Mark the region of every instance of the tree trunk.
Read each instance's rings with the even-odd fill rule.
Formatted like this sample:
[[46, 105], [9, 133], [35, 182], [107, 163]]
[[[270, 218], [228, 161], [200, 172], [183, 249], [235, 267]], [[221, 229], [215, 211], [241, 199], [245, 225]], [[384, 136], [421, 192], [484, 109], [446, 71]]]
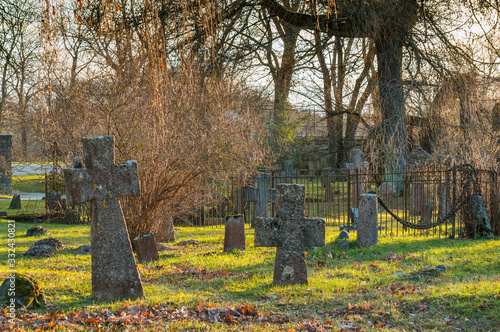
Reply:
[[274, 105], [273, 120], [274, 124], [273, 129], [273, 135], [275, 140], [282, 141], [287, 141], [290, 137], [291, 133], [289, 128], [290, 122], [286, 107], [291, 85], [291, 81], [295, 66], [295, 50], [298, 34], [298, 30], [284, 23], [283, 26], [284, 35], [281, 37], [284, 43], [284, 47], [281, 64], [276, 70]]
[[404, 94], [401, 75], [402, 61], [402, 40], [394, 36], [383, 35], [375, 41], [378, 64], [379, 88], [379, 94], [382, 117], [384, 153], [383, 157], [384, 179], [388, 186], [392, 187], [392, 194], [398, 197], [402, 195], [404, 187], [403, 176], [402, 172], [408, 167], [408, 145], [406, 119], [404, 103]]
[[[316, 51], [322, 74], [323, 82], [323, 90], [327, 127], [328, 157], [328, 162], [331, 168], [339, 168], [340, 161], [338, 157], [341, 152], [342, 132], [342, 115], [334, 115], [332, 92], [332, 80], [330, 76], [330, 71], [326, 63], [326, 62], [318, 30], [315, 33], [315, 45]], [[334, 71], [335, 67], [330, 70]]]
[[408, 145], [406, 123], [407, 125], [404, 102], [404, 94], [401, 75], [402, 61], [402, 41], [396, 36], [385, 35], [375, 40], [377, 60], [378, 60], [379, 92], [380, 104], [384, 128], [384, 134], [383, 143], [385, 147], [384, 165], [386, 173], [401, 172], [407, 168], [408, 162]]

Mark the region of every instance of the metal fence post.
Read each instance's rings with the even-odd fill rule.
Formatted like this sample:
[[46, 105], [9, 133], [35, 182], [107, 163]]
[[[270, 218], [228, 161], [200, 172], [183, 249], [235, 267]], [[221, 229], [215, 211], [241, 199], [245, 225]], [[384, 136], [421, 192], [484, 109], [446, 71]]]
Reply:
[[490, 172], [490, 210], [491, 224], [495, 235], [500, 235], [500, 222], [498, 214], [499, 206], [499, 201], [497, 192], [498, 190], [498, 175], [496, 171], [492, 170]]
[[[452, 172], [452, 198], [455, 205], [456, 202], [456, 196], [457, 176], [457, 172], [455, 167]], [[455, 238], [456, 236], [456, 211], [455, 214], [451, 217], [452, 221], [452, 238]]]
[[350, 207], [351, 209], [351, 180], [350, 171], [348, 168], [347, 171], [347, 211], [344, 211], [344, 213], [347, 213], [348, 223], [347, 221], [348, 228], [349, 233], [351, 229], [351, 228]]

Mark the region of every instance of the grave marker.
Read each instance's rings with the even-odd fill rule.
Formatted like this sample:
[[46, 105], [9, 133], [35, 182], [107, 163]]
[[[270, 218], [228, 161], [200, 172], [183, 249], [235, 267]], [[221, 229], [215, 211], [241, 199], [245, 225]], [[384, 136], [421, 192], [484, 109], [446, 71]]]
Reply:
[[235, 249], [241, 250], [245, 250], [245, 230], [244, 215], [236, 215], [234, 216], [228, 216], [225, 226], [225, 230], [224, 245], [223, 252], [229, 252]]
[[114, 165], [114, 136], [105, 136], [104, 137], [86, 138], [82, 140], [86, 169], [68, 169], [64, 170], [67, 200], [70, 205], [80, 204], [89, 201], [91, 202], [91, 245], [92, 267], [92, 297], [98, 301], [111, 301], [121, 299], [136, 298], [144, 296], [141, 280], [135, 262], [127, 229], [119, 201], [121, 196], [130, 195], [139, 195], [140, 191], [137, 170], [137, 162], [131, 161], [118, 165]]
[[14, 195], [8, 208], [9, 209], [21, 209], [21, 199], [20, 194], [15, 194], [17, 195]]
[[360, 176], [357, 175], [362, 169], [368, 165], [368, 162], [363, 162], [361, 161], [363, 153], [361, 149], [352, 149], [350, 152], [350, 159], [353, 163], [346, 163], [346, 168], [350, 170], [354, 174], [352, 178], [353, 188], [352, 194], [353, 196], [353, 202], [355, 207], [359, 206], [359, 202], [360, 196], [364, 190], [364, 184]]
[[155, 240], [154, 236], [151, 232], [142, 236], [132, 240], [132, 244], [135, 251], [137, 255], [138, 260], [141, 264], [145, 262], [155, 261], [159, 260], [159, 254]]
[[359, 247], [378, 245], [378, 224], [377, 201], [377, 196], [374, 194], [364, 194], [361, 198], [360, 202], [359, 217], [357, 228], [357, 243]]
[[292, 184], [279, 184], [277, 187], [277, 218], [263, 217], [256, 219], [255, 230], [255, 246], [273, 247], [277, 247], [273, 281], [273, 285], [307, 284], [307, 271], [305, 259], [305, 247], [316, 247], [325, 245], [325, 220], [321, 218], [305, 218], [305, 189], [304, 185]]
[[12, 194], [12, 166], [11, 162], [12, 156], [12, 135], [0, 135], [0, 193], [8, 195]]
[[254, 217], [252, 220], [252, 228], [254, 225], [255, 219], [258, 217], [267, 217], [268, 213], [268, 203], [276, 203], [276, 189], [270, 188], [271, 178], [269, 174], [260, 174], [257, 179], [257, 183], [258, 187], [246, 186], [246, 191], [245, 200], [248, 202], [255, 202]]

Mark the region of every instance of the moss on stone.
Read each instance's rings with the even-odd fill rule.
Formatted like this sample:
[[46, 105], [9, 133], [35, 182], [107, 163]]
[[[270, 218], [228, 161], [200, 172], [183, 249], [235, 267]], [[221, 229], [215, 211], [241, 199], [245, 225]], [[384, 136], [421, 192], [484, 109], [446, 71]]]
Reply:
[[244, 214], [237, 214], [235, 215], [227, 215], [226, 217], [226, 221], [230, 219], [231, 218], [235, 218], [235, 219], [239, 217], [244, 217]]
[[[12, 299], [13, 297], [16, 307], [25, 307], [29, 309], [39, 308], [45, 306], [46, 302], [43, 290], [41, 288], [40, 284], [33, 278], [23, 274], [16, 273], [14, 277], [15, 281], [15, 289], [10, 289], [11, 280], [10, 278], [5, 280], [0, 287], [0, 302], [10, 304]], [[13, 292], [15, 294], [8, 294]]]

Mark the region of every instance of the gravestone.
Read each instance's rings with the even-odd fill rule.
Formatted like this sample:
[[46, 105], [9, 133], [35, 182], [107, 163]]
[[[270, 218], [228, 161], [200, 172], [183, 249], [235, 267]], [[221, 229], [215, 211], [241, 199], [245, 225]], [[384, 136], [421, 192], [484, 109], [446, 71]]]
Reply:
[[235, 249], [241, 250], [245, 250], [245, 226], [244, 219], [243, 215], [237, 215], [235, 216], [228, 216], [225, 226], [225, 230], [224, 245], [223, 252], [229, 252]]
[[434, 206], [427, 203], [427, 198], [425, 184], [420, 182], [414, 182], [412, 188], [412, 199], [410, 203], [410, 214], [416, 216], [420, 216], [419, 224], [423, 224], [423, 225], [431, 223], [432, 219], [432, 215]]
[[341, 249], [345, 250], [349, 250], [350, 246], [350, 242], [349, 241], [350, 237], [349, 233], [344, 230], [342, 230], [339, 235], [337, 239], [335, 241], [340, 247]]
[[368, 165], [368, 162], [361, 162], [363, 153], [361, 149], [352, 149], [349, 154], [351, 163], [346, 163], [346, 168], [353, 173], [352, 180], [353, 187], [352, 194], [354, 206], [359, 206], [359, 200], [360, 196], [364, 191], [364, 183], [366, 182], [361, 176], [357, 175], [364, 168]]
[[151, 261], [155, 261], [159, 260], [159, 254], [153, 233], [149, 233], [137, 238], [132, 240], [132, 244], [137, 256], [139, 263], [142, 263]]
[[172, 215], [168, 214], [165, 215], [163, 238], [161, 238], [159, 242], [174, 242], [175, 240], [175, 231], [174, 226], [173, 219]]
[[82, 140], [86, 169], [68, 169], [64, 170], [66, 185], [67, 202], [71, 205], [79, 204], [89, 201], [91, 202], [91, 244], [92, 274], [92, 297], [98, 301], [111, 301], [121, 299], [144, 297], [142, 285], [133, 254], [126, 225], [119, 201], [121, 196], [130, 195], [139, 195], [140, 191], [137, 170], [137, 162], [131, 161], [118, 165], [114, 165], [114, 136], [104, 136], [104, 137], [86, 138]]
[[21, 199], [20, 194], [15, 194], [12, 199], [8, 209], [21, 209]]
[[442, 180], [438, 187], [439, 203], [438, 201], [439, 206], [438, 210], [438, 214], [441, 218], [445, 217], [449, 210], [451, 206], [451, 198], [449, 194], [452, 190], [451, 186], [452, 186], [451, 182], [443, 180]]
[[472, 225], [465, 225], [466, 232], [469, 236], [478, 234], [479, 235], [486, 238], [490, 238], [493, 237], [494, 233], [493, 229], [491, 225], [485, 203], [483, 197], [480, 195], [472, 195], [472, 203], [474, 211], [473, 218], [474, 216], [474, 223], [476, 227], [475, 231], [470, 229]]
[[254, 228], [254, 223], [256, 218], [261, 217], [267, 217], [268, 213], [268, 203], [276, 203], [276, 189], [270, 188], [271, 178], [269, 174], [260, 174], [257, 179], [257, 183], [258, 187], [246, 186], [245, 202], [255, 202], [254, 215], [251, 224]]
[[285, 178], [285, 182], [291, 182], [291, 180], [292, 178], [297, 176], [296, 172], [293, 169], [293, 160], [284, 160], [284, 170], [283, 175]]
[[377, 201], [377, 196], [374, 194], [365, 194], [361, 197], [360, 201], [359, 218], [357, 228], [357, 244], [361, 247], [377, 245], [378, 243], [378, 224]]
[[10, 195], [12, 192], [12, 166], [11, 162], [12, 158], [12, 135], [0, 135], [0, 194]]
[[325, 245], [325, 220], [321, 218], [305, 218], [305, 189], [304, 185], [292, 184], [279, 184], [277, 187], [277, 217], [273, 218], [269, 217], [256, 218], [255, 231], [255, 246], [272, 247], [277, 247], [273, 281], [273, 285], [307, 284], [307, 271], [305, 259], [305, 247], [316, 247]]

